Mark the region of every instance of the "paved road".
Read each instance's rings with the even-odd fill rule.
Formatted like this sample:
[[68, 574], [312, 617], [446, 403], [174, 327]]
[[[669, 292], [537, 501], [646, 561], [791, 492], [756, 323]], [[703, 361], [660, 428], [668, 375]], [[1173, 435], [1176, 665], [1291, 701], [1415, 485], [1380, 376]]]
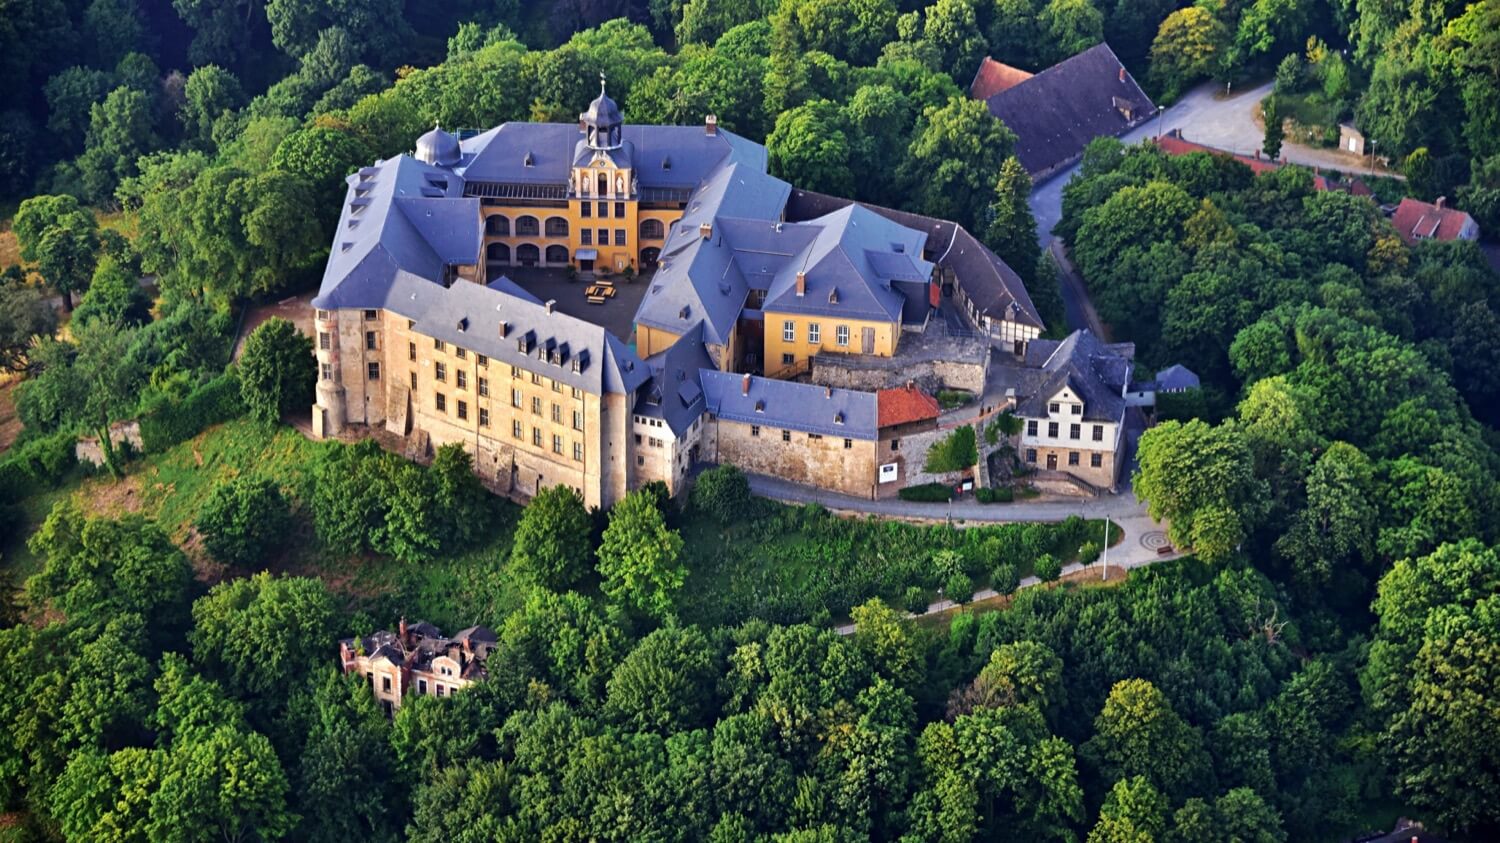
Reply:
[[[1182, 129], [1186, 139], [1236, 153], [1251, 154], [1262, 145], [1265, 130], [1254, 118], [1256, 104], [1272, 91], [1273, 83], [1269, 82], [1222, 97], [1222, 85], [1210, 82], [1195, 88], [1161, 114], [1121, 137], [1129, 145], [1175, 129]], [[1051, 230], [1060, 219], [1062, 189], [1077, 170], [1076, 165], [1035, 187], [1030, 202], [1038, 227], [1039, 239], [1044, 247], [1052, 238]], [[1283, 157], [1294, 163], [1358, 172], [1368, 172], [1369, 160], [1347, 153], [1286, 143], [1283, 148]]]

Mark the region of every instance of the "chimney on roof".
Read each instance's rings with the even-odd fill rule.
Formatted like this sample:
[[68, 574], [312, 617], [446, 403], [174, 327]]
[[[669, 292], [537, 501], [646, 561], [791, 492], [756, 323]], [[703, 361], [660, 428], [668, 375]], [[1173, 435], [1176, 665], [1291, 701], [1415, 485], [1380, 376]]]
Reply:
[[825, 399], [831, 399], [832, 395], [832, 386], [825, 386]]
[[553, 313], [556, 302], [556, 299], [550, 299], [545, 302], [544, 306], [547, 313]]
[[742, 382], [742, 396], [748, 396], [751, 382], [751, 375], [747, 373], [743, 375]]
[[711, 222], [705, 222], [700, 224], [699, 229], [700, 236], [704, 239], [710, 239], [713, 232], [713, 227]]
[[508, 320], [500, 320], [498, 327], [498, 331], [501, 338], [507, 337], [509, 330], [509, 324]]
[[404, 646], [407, 643], [408, 631], [406, 620], [403, 615], [398, 622], [398, 634]]
[[705, 133], [709, 136], [716, 136], [717, 132], [717, 117], [713, 114], [708, 114], [705, 118]]
[[908, 379], [905, 383], [905, 387], [907, 391], [914, 391], [915, 385], [913, 380]]
[[1444, 209], [1446, 206], [1446, 196], [1439, 196], [1434, 203], [1436, 208], [1440, 209]]
[[1126, 70], [1122, 65], [1118, 72], [1118, 76], [1119, 82], [1124, 83], [1126, 80]]
[[795, 288], [795, 294], [800, 297], [805, 295], [806, 289], [806, 271], [800, 270], [796, 273]]

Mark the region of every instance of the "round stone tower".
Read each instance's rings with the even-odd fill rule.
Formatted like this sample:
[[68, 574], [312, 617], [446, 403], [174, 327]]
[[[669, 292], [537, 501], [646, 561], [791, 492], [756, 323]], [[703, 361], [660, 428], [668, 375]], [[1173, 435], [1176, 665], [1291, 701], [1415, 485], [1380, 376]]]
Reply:
[[[314, 435], [320, 438], [340, 435], [345, 425], [346, 417], [345, 392], [339, 380], [338, 330], [336, 312], [318, 310], [314, 328], [319, 338], [316, 353], [319, 376], [315, 389], [316, 402], [312, 415]], [[328, 337], [327, 348], [323, 345], [322, 337]]]

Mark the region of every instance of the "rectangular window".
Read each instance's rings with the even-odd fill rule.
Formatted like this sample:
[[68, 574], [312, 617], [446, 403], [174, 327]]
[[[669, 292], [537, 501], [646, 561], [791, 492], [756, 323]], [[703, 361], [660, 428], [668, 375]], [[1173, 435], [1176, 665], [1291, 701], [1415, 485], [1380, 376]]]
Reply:
[[1080, 461], [1079, 458], [1079, 452], [1075, 451], [1070, 451], [1068, 457], [1068, 466], [1078, 466]]
[[592, 229], [586, 228], [582, 228], [580, 231], [581, 245], [585, 246], [589, 246], [593, 245]]
[[795, 355], [791, 353], [783, 353], [781, 361], [783, 365], [792, 365], [795, 361]]
[[378, 316], [378, 311], [371, 309], [365, 309], [364, 312], [364, 320], [375, 320]]
[[1071, 413], [1074, 415], [1081, 415], [1083, 409], [1081, 404], [1071, 405]]
[[468, 416], [468, 411], [467, 402], [463, 400], [458, 400], [456, 403], [457, 417], [461, 420], [467, 420]]
[[1090, 463], [1092, 468], [1102, 468], [1102, 454], [1094, 453], [1090, 457]]
[[598, 218], [606, 218], [608, 215], [608, 203], [603, 201], [598, 201], [596, 209]]
[[1058, 402], [1053, 402], [1049, 404], [1049, 413], [1058, 413], [1060, 410], [1060, 406]]
[[580, 212], [582, 218], [592, 218], [592, 203], [588, 202], [580, 202]]
[[848, 438], [843, 439], [845, 449], [852, 449], [852, 440]]
[[490, 423], [490, 415], [488, 409], [480, 408], [478, 420], [479, 426], [484, 427], [489, 427]]
[[486, 355], [481, 354], [477, 356], [477, 360], [476, 360], [478, 367], [483, 368], [487, 367], [488, 359]]
[[319, 349], [327, 350], [331, 348], [331, 344], [330, 335], [326, 332], [319, 332]]
[[622, 228], [620, 229], [615, 229], [614, 241], [614, 245], [618, 246], [622, 246], [626, 245], [626, 230]]
[[531, 411], [533, 415], [540, 416], [542, 415], [542, 400], [538, 397], [533, 397], [531, 400]]
[[415, 325], [415, 321], [409, 319], [407, 320], [408, 326], [408, 330], [414, 330]]
[[517, 388], [511, 389], [512, 403], [513, 407], [519, 409], [523, 407], [523, 394], [521, 389]]
[[598, 228], [596, 232], [597, 240], [598, 245], [603, 246], [609, 245], [609, 229], [605, 228]]
[[326, 320], [330, 318], [330, 312], [326, 310], [316, 310], [316, 318], [320, 320]]
[[510, 375], [512, 379], [519, 379], [521, 376], [521, 370], [513, 364], [510, 368]]
[[420, 694], [426, 694], [428, 690], [427, 680], [423, 679], [418, 679], [418, 690]]
[[537, 447], [542, 447], [542, 433], [540, 429], [541, 428], [533, 427], [532, 432], [532, 444]]
[[551, 382], [551, 388], [553, 392], [558, 393], [562, 393], [562, 383], [555, 380]]
[[1102, 442], [1104, 437], [1104, 425], [1093, 425], [1092, 436], [1093, 441]]
[[1081, 425], [1077, 424], [1071, 424], [1070, 427], [1069, 438], [1076, 440], [1081, 438]]
[[391, 691], [392, 685], [391, 680], [389, 676], [382, 676], [382, 690], [387, 693]]
[[1037, 462], [1037, 453], [1035, 449], [1027, 449], [1026, 454], [1026, 461], [1033, 464]]
[[1049, 422], [1048, 429], [1048, 437], [1055, 438], [1059, 436], [1059, 424], [1056, 422]]
[[793, 321], [788, 320], [783, 322], [783, 341], [787, 342], [791, 342], [795, 341], [795, 337], [796, 327]]
[[582, 399], [582, 390], [577, 387], [571, 387], [571, 396], [575, 399]]
[[555, 423], [561, 423], [561, 419], [562, 409], [560, 405], [555, 402], [551, 404], [551, 420]]
[[446, 351], [446, 346], [445, 342], [439, 339], [434, 338], [434, 349], [438, 351]]
[[380, 364], [377, 362], [371, 362], [367, 364], [367, 379], [371, 381], [378, 381], [380, 378]]
[[614, 216], [617, 218], [624, 218], [626, 215], [626, 206], [624, 202], [616, 202], [614, 205]]
[[322, 363], [320, 366], [320, 376], [322, 380], [332, 380], [332, 369], [330, 364]]
[[413, 342], [408, 342], [408, 354], [409, 360], [414, 361], [417, 359], [417, 353], [416, 344]]
[[791, 438], [790, 434], [790, 430], [782, 429], [782, 442], [790, 442]]
[[808, 440], [821, 440], [822, 438], [821, 434], [809, 433], [807, 436]]
[[581, 431], [583, 428], [583, 412], [575, 409], [572, 413], [572, 429]]
[[811, 344], [819, 344], [821, 341], [821, 331], [819, 323], [809, 323], [808, 328], [808, 342]]
[[467, 358], [467, 350], [462, 347], [455, 347], [455, 354], [458, 359], [462, 360]]
[[837, 325], [835, 333], [835, 339], [836, 345], [843, 347], [848, 345], [850, 333], [848, 325]]
[[514, 420], [512, 426], [512, 432], [513, 438], [519, 440], [523, 438], [523, 424], [518, 420]]
[[409, 373], [410, 377], [410, 388], [415, 391], [418, 387], [417, 380], [417, 374], [414, 370]]
[[477, 394], [482, 397], [487, 397], [489, 394], [488, 379], [482, 376], [478, 378], [477, 390]]
[[435, 393], [435, 407], [438, 412], [446, 412], [446, 396], [442, 393]]
[[563, 440], [561, 436], [554, 434], [552, 437], [552, 451], [556, 454], [560, 455], [563, 454]]
[[365, 348], [368, 350], [376, 350], [376, 332], [372, 331], [365, 331]]
[[467, 371], [462, 369], [455, 371], [455, 382], [458, 389], [467, 389]]
[[573, 460], [582, 462], [583, 458], [583, 447], [581, 442], [575, 442], [573, 444]]
[[760, 433], [760, 427], [757, 425], [752, 425], [750, 429], [750, 435], [753, 437], [759, 437]]
[[436, 692], [436, 697], [445, 697], [445, 687], [440, 684], [435, 684]]
[[1027, 435], [1033, 437], [1038, 436], [1038, 422], [1035, 420], [1028, 420], [1027, 425]]
[[446, 382], [446, 365], [440, 362], [436, 362], [434, 368], [434, 375], [436, 380], [440, 382]]
[[542, 379], [540, 375], [535, 372], [530, 373], [530, 379], [533, 385], [539, 385], [542, 383]]

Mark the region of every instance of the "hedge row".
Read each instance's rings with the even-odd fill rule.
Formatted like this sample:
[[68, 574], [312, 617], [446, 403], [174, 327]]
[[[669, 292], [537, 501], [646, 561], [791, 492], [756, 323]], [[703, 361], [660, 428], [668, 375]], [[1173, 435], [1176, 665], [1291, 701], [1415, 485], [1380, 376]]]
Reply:
[[928, 483], [899, 489], [898, 494], [901, 500], [921, 502], [945, 502], [952, 499], [952, 488], [943, 483]]
[[197, 388], [179, 403], [162, 405], [142, 417], [140, 421], [140, 432], [144, 450], [148, 453], [156, 453], [191, 438], [210, 426], [226, 422], [242, 415], [247, 411], [240, 394], [240, 386], [235, 370], [231, 369]]
[[1000, 487], [998, 488], [981, 488], [976, 490], [976, 498], [978, 502], [983, 504], [996, 503], [1007, 503], [1012, 501], [1014, 497], [1014, 493], [1012, 489], [1008, 487]]
[[75, 450], [76, 438], [71, 432], [61, 431], [50, 435], [33, 439], [17, 447], [0, 462], [0, 500], [15, 501], [39, 491], [56, 485], [76, 464]]

